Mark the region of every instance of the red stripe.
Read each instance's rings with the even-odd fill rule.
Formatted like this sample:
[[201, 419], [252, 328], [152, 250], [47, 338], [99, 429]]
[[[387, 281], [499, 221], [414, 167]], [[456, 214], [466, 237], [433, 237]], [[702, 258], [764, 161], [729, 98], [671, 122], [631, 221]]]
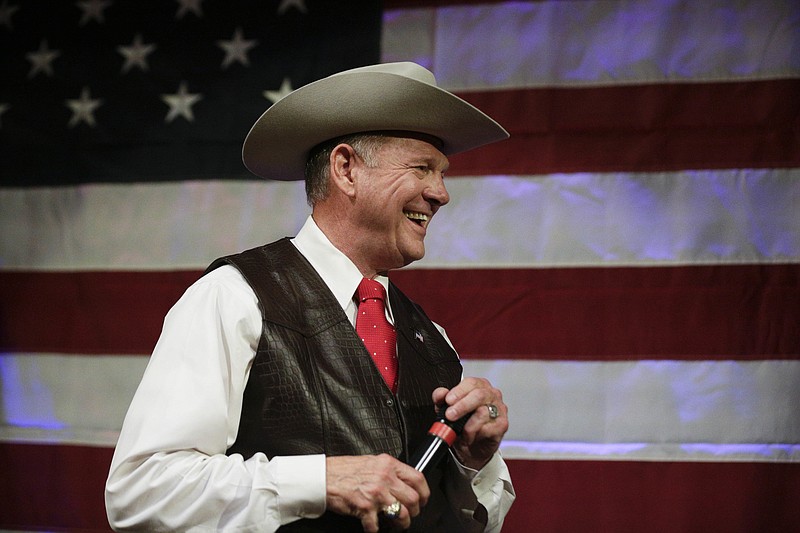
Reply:
[[37, 445], [0, 442], [0, 469], [3, 479], [0, 483], [0, 528], [41, 531], [111, 531], [107, 521], [104, 504], [104, 488], [113, 450], [105, 448], [59, 445]]
[[693, 533], [718, 532], [735, 533], [800, 531], [800, 464], [744, 463], [707, 463], [560, 461], [508, 461], [517, 498], [505, 522], [504, 533], [553, 532], [580, 532], [609, 533], [670, 532]]
[[735, 266], [714, 266], [471, 270], [455, 271], [439, 270], [397, 271], [392, 278], [409, 296], [419, 302], [434, 321], [444, 325], [455, 346], [465, 358], [602, 359], [734, 359], [797, 358], [800, 347], [800, 265], [743, 265]]
[[149, 354], [159, 336], [165, 314], [190, 284], [200, 277], [201, 271], [171, 271], [167, 272], [0, 272], [0, 349], [7, 351], [23, 351], [92, 354]]
[[[727, 359], [798, 358], [800, 348], [800, 264], [764, 265], [659, 267], [450, 270], [401, 270], [392, 273], [392, 280], [422, 306], [433, 320], [445, 326], [458, 351], [466, 358], [607, 359]], [[164, 315], [200, 272], [84, 272], [80, 273], [0, 272], [0, 350], [19, 352], [48, 352], [90, 354], [149, 354], [160, 333]]]
[[[569, 461], [529, 461], [513, 460], [508, 462], [517, 497], [503, 529], [504, 533], [526, 533], [530, 531], [657, 532], [690, 532], [723, 531], [730, 533], [760, 531], [797, 531], [800, 525], [800, 465], [765, 463], [705, 463]], [[0, 529], [108, 531], [103, 502], [103, 492], [112, 450], [106, 448], [0, 443], [0, 470], [4, 473], [0, 487]]]
[[672, 171], [685, 169], [780, 168], [800, 166], [800, 79], [749, 82], [673, 84], [576, 88], [548, 88], [464, 93], [460, 95], [494, 118], [510, 132], [511, 139], [451, 157], [449, 175], [524, 174], [589, 171]]

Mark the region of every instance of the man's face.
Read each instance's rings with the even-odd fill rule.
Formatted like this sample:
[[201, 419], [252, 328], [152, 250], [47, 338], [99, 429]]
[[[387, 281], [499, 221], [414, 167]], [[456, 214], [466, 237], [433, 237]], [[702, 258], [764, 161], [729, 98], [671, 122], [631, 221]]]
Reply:
[[423, 257], [425, 252], [424, 239], [431, 219], [441, 206], [450, 201], [443, 180], [449, 162], [445, 155], [430, 143], [414, 138], [401, 138], [391, 137], [378, 150], [374, 159], [375, 167], [370, 169], [359, 156], [356, 172], [356, 194], [353, 200], [353, 214], [357, 219], [357, 226], [361, 232], [358, 243], [364, 258], [379, 272], [399, 268]]

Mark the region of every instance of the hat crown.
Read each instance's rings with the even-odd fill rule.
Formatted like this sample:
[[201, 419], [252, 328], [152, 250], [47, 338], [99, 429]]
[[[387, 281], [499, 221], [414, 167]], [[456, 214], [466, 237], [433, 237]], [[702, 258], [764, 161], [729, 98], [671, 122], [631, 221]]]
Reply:
[[436, 80], [434, 74], [427, 69], [413, 62], [395, 62], [391, 63], [385, 63], [360, 67], [337, 73], [330, 76], [331, 78], [355, 73], [381, 73], [398, 75], [418, 81], [429, 85], [436, 86]]

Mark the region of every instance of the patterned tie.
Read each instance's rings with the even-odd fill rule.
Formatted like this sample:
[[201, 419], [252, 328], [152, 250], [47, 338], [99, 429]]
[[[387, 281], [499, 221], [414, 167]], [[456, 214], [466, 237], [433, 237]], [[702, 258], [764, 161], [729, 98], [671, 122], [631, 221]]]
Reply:
[[359, 285], [357, 291], [358, 303], [358, 313], [356, 321], [356, 330], [366, 347], [387, 384], [391, 388], [392, 392], [396, 392], [397, 361], [396, 354], [396, 332], [394, 327], [387, 321], [385, 313], [385, 303], [386, 295], [384, 287], [377, 281], [364, 278]]

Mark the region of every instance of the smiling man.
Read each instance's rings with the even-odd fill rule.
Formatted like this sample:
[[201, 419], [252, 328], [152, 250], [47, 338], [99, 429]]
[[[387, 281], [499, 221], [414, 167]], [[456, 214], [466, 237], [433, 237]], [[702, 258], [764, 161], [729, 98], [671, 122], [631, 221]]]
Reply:
[[[443, 179], [449, 160], [435, 147], [436, 139], [422, 140], [421, 136], [410, 133], [394, 132], [386, 135], [370, 134], [354, 137], [350, 144], [339, 141], [330, 153], [329, 186], [327, 196], [314, 204], [313, 218], [332, 243], [356, 265], [365, 277], [370, 278], [404, 266], [424, 257], [424, 239], [429, 222], [438, 209], [450, 200]], [[354, 146], [364, 147], [357, 151]]]
[[[450, 200], [444, 182], [449, 155], [508, 137], [504, 129], [470, 104], [437, 87], [432, 73], [414, 63], [393, 63], [353, 69], [309, 84], [274, 104], [256, 122], [244, 143], [243, 162], [254, 173], [267, 179], [304, 180], [312, 213], [297, 236], [217, 260], [172, 308], [123, 426], [105, 490], [109, 523], [119, 531], [225, 530], [250, 531], [377, 531], [381, 528], [420, 531], [499, 531], [514, 495], [507, 469], [497, 450], [509, 424], [501, 392], [483, 378], [463, 377], [459, 359], [443, 330], [388, 280], [387, 273], [424, 257], [424, 240], [435, 213]], [[451, 422], [472, 413], [445, 460], [423, 474], [406, 464], [435, 420], [437, 406]]]

